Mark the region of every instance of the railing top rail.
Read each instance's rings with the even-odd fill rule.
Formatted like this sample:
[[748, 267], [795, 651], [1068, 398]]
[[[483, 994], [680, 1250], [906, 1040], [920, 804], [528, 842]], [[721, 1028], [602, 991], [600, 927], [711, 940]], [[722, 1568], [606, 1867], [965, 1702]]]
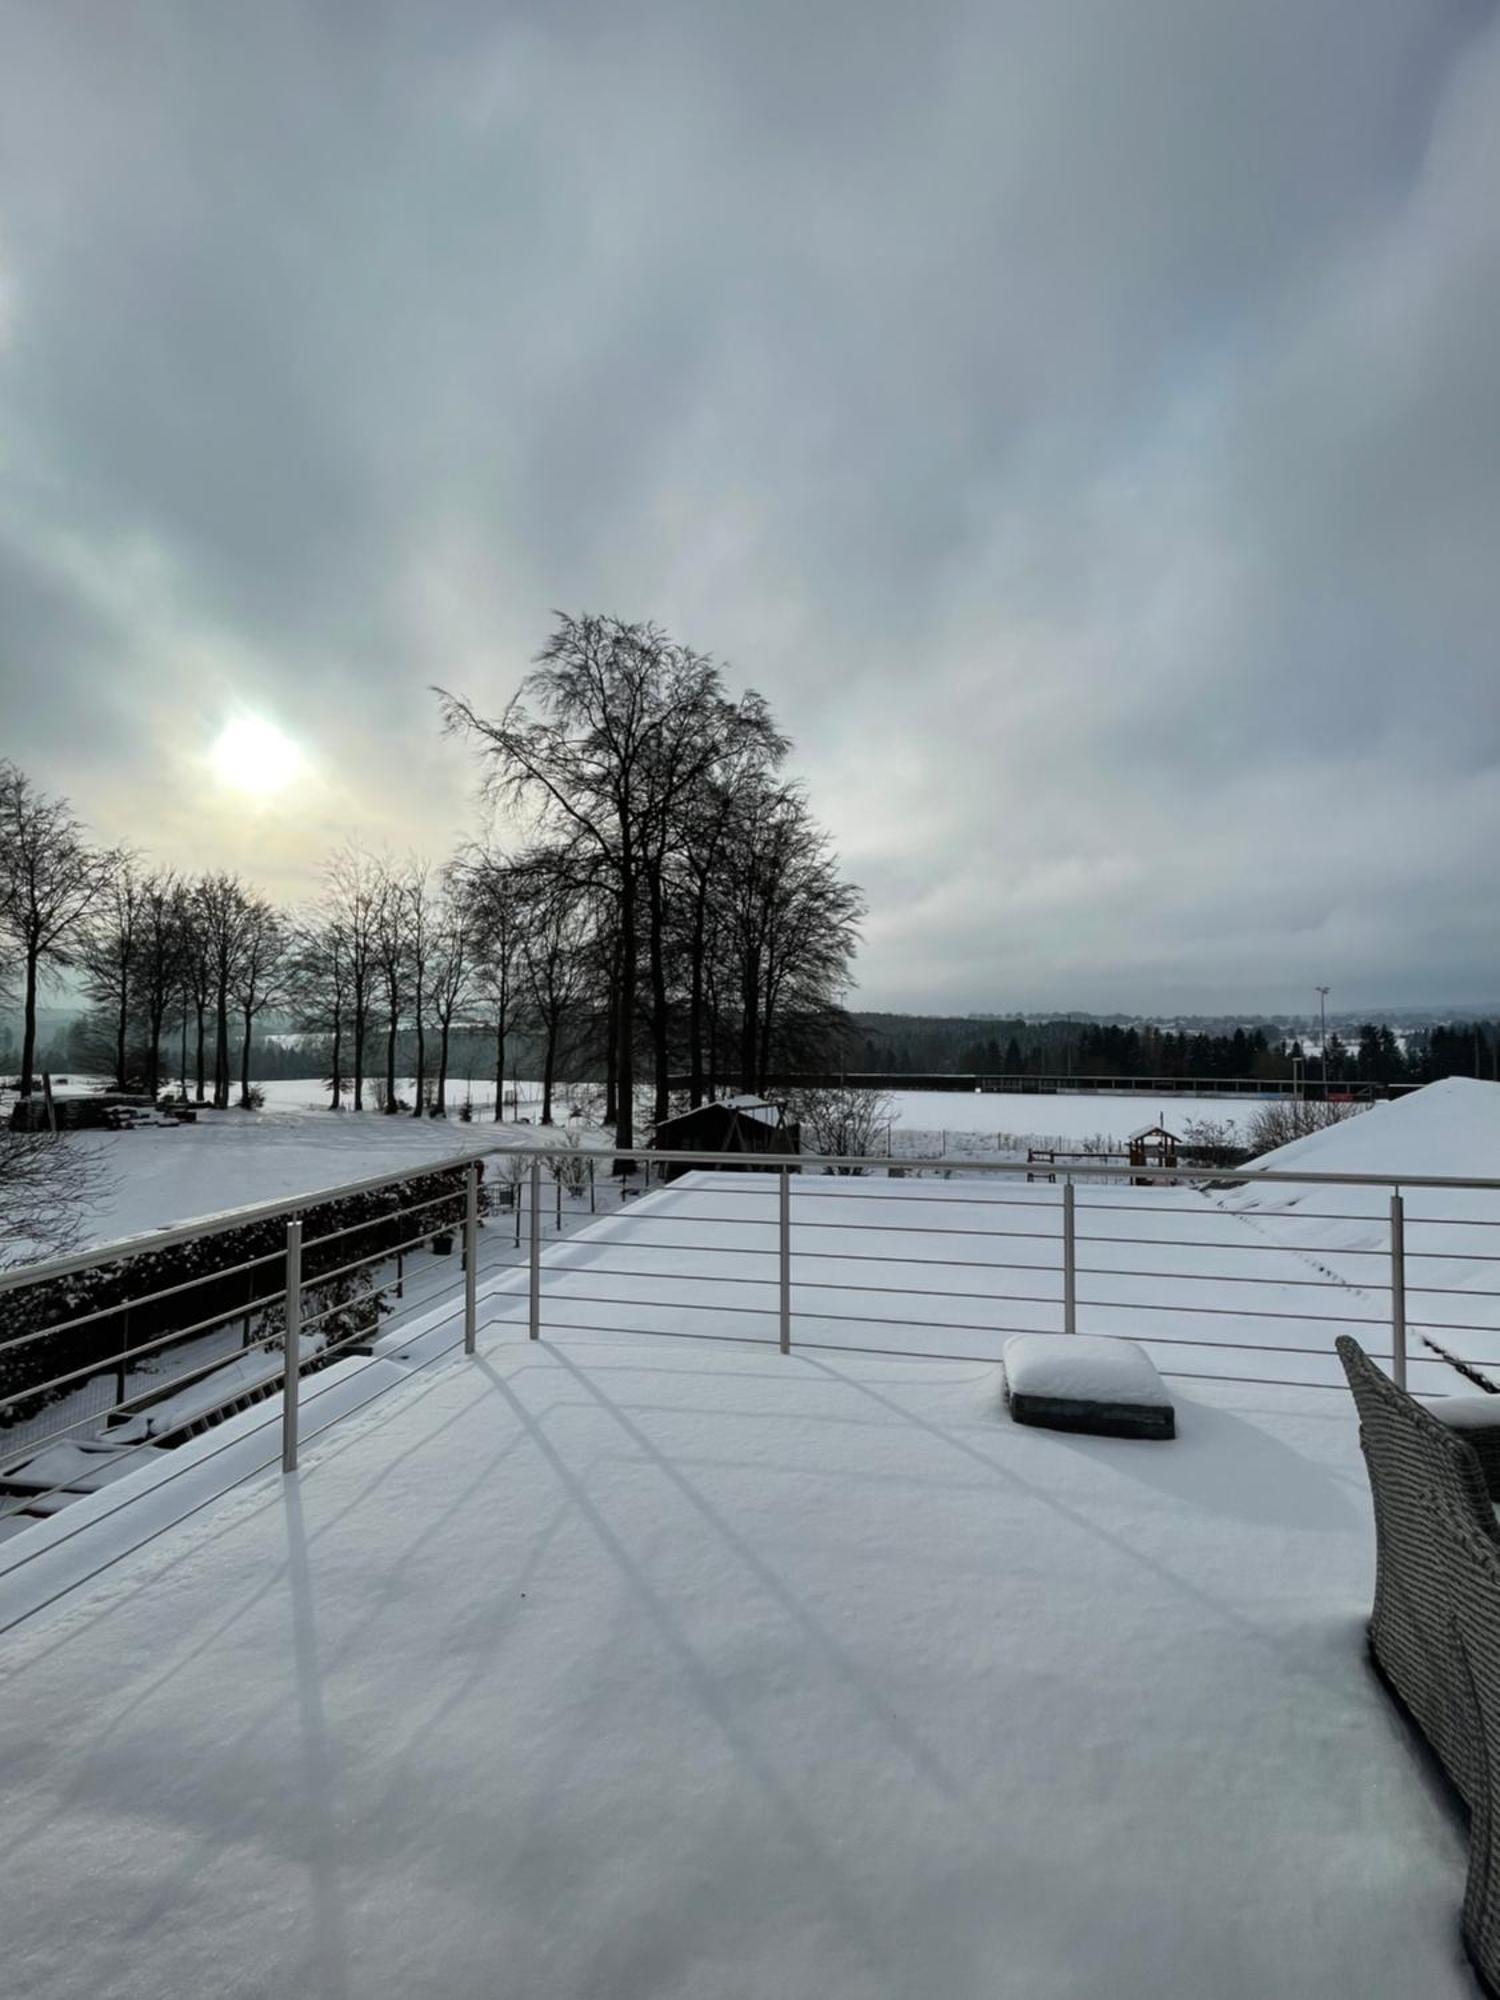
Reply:
[[[315, 1206], [499, 1158], [526, 1161], [576, 1154], [576, 1149], [560, 1139], [554, 1142], [478, 1146], [345, 1182], [217, 1212], [44, 1261], [0, 1269], [0, 1293], [258, 1223], [299, 1216]], [[1036, 1176], [1037, 1162], [941, 1157], [748, 1153], [604, 1146], [586, 1149], [585, 1158], [691, 1166], [807, 1172], [833, 1167], [904, 1174], [948, 1173], [965, 1177]], [[1190, 1181], [1242, 1187], [1260, 1183], [1314, 1187], [1371, 1187], [1393, 1190], [1435, 1189], [1500, 1194], [1500, 1178], [1408, 1174], [1348, 1173], [1186, 1165], [1122, 1167], [1120, 1161], [1071, 1162], [1057, 1171], [1074, 1180], [1117, 1178], [1126, 1170], [1133, 1182], [1175, 1184]]]

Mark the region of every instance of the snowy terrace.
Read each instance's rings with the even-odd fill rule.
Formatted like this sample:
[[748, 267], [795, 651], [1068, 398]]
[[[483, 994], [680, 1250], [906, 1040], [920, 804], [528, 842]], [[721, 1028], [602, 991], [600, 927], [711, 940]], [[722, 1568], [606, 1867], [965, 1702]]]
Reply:
[[[1076, 1195], [1078, 1327], [1147, 1337], [1177, 1399], [1179, 1438], [1155, 1445], [1024, 1430], [1005, 1420], [997, 1357], [1005, 1329], [1062, 1324], [1061, 1187], [1015, 1180], [854, 1181], [803, 1175], [790, 1184], [792, 1352], [782, 1354], [779, 1192], [774, 1178], [703, 1174], [658, 1191], [540, 1251], [537, 1341], [525, 1269], [482, 1279], [477, 1356], [456, 1354], [462, 1302], [443, 1303], [303, 1384], [301, 1469], [280, 1476], [276, 1404], [248, 1410], [0, 1547], [0, 1738], [9, 1780], [0, 1902], [9, 1990], [44, 1997], [186, 1993], [713, 1995], [1469, 1995], [1458, 1941], [1466, 1830], [1362, 1658], [1374, 1541], [1352, 1410], [1327, 1348], [1344, 1325], [1389, 1352], [1389, 1272], [1371, 1276], [1383, 1191], [1092, 1187]], [[1460, 1216], [1458, 1284], [1411, 1300], [1412, 1386], [1432, 1394], [1468, 1386], [1421, 1345], [1424, 1313], [1491, 1329], [1494, 1194]], [[1433, 1191], [1412, 1249], [1454, 1243], [1452, 1191]]]

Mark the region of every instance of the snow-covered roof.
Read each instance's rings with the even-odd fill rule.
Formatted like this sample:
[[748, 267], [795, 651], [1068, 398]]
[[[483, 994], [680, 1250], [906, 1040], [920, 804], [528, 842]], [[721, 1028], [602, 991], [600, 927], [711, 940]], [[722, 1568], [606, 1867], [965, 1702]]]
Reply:
[[[585, 1248], [618, 1246], [645, 1215], [682, 1227], [723, 1207], [717, 1268], [776, 1189], [697, 1174], [550, 1249], [546, 1339], [525, 1339], [525, 1296], [514, 1273], [487, 1286], [477, 1361], [434, 1359], [442, 1316], [306, 1383], [302, 1471], [278, 1472], [270, 1404], [139, 1473], [160, 1537], [105, 1571], [126, 1479], [34, 1531], [41, 1553], [0, 1580], [0, 1624], [14, 1590], [59, 1600], [0, 1640], [0, 1753], [8, 1778], [0, 1916], [9, 1967], [30, 2000], [221, 1990], [474, 1993], [546, 1993], [1015, 1995], [1305, 1994], [1453, 2000], [1471, 1990], [1454, 1943], [1464, 1843], [1408, 1749], [1361, 1651], [1374, 1544], [1353, 1412], [1333, 1391], [1194, 1380], [1173, 1388], [1181, 1435], [1170, 1445], [1059, 1438], [1004, 1418], [994, 1340], [979, 1328], [968, 1362], [860, 1353], [894, 1305], [824, 1290], [817, 1353], [743, 1341], [658, 1339], [631, 1326], [681, 1330], [687, 1305], [629, 1304], [632, 1278], [615, 1274], [607, 1333]], [[957, 1182], [832, 1189], [903, 1254], [917, 1203], [940, 1199], [945, 1230], [966, 1216]], [[957, 1266], [888, 1267], [951, 1354]], [[669, 1249], [640, 1255], [691, 1299], [695, 1279]], [[1199, 1203], [1204, 1232], [1246, 1226]], [[245, 1481], [213, 1506], [210, 1478]]]
[[721, 1099], [721, 1103], [745, 1115], [753, 1117], [762, 1122], [778, 1123], [781, 1113], [780, 1106], [753, 1094], [744, 1094]]

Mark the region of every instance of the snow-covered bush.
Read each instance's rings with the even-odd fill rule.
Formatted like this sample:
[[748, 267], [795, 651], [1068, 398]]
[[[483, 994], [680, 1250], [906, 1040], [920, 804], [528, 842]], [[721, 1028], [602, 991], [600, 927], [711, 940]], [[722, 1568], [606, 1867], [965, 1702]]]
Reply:
[[564, 1136], [562, 1150], [551, 1157], [549, 1164], [554, 1180], [560, 1183], [566, 1193], [579, 1197], [588, 1190], [591, 1169], [591, 1155], [583, 1149], [579, 1131], [569, 1130]]
[[[868, 1157], [876, 1153], [887, 1155], [890, 1150], [885, 1128], [895, 1109], [889, 1094], [873, 1089], [845, 1085], [803, 1089], [788, 1095], [787, 1115], [799, 1125], [803, 1150], [820, 1155]], [[857, 1174], [866, 1171], [860, 1167], [834, 1168], [834, 1172]]]
[[1364, 1101], [1339, 1101], [1298, 1098], [1281, 1098], [1261, 1105], [1252, 1118], [1246, 1136], [1249, 1155], [1256, 1157], [1344, 1121], [1369, 1107]]

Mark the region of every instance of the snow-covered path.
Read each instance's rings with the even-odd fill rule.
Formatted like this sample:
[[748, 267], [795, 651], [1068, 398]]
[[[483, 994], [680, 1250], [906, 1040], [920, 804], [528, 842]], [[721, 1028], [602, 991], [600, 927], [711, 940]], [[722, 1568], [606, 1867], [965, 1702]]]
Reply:
[[309, 1445], [297, 1479], [269, 1474], [110, 1572], [106, 1583], [4, 1642], [0, 1752], [8, 1777], [0, 1903], [9, 1985], [36, 2000], [188, 1994], [667, 1996], [1056, 1996], [1456, 1996], [1471, 1991], [1456, 1945], [1464, 1838], [1362, 1660], [1359, 1625], [1370, 1591], [1371, 1521], [1349, 1408], [1325, 1396], [1198, 1385], [1171, 1447], [1060, 1438], [1004, 1423], [992, 1366], [584, 1337], [536, 1347], [496, 1326], [477, 1362], [444, 1364]]

